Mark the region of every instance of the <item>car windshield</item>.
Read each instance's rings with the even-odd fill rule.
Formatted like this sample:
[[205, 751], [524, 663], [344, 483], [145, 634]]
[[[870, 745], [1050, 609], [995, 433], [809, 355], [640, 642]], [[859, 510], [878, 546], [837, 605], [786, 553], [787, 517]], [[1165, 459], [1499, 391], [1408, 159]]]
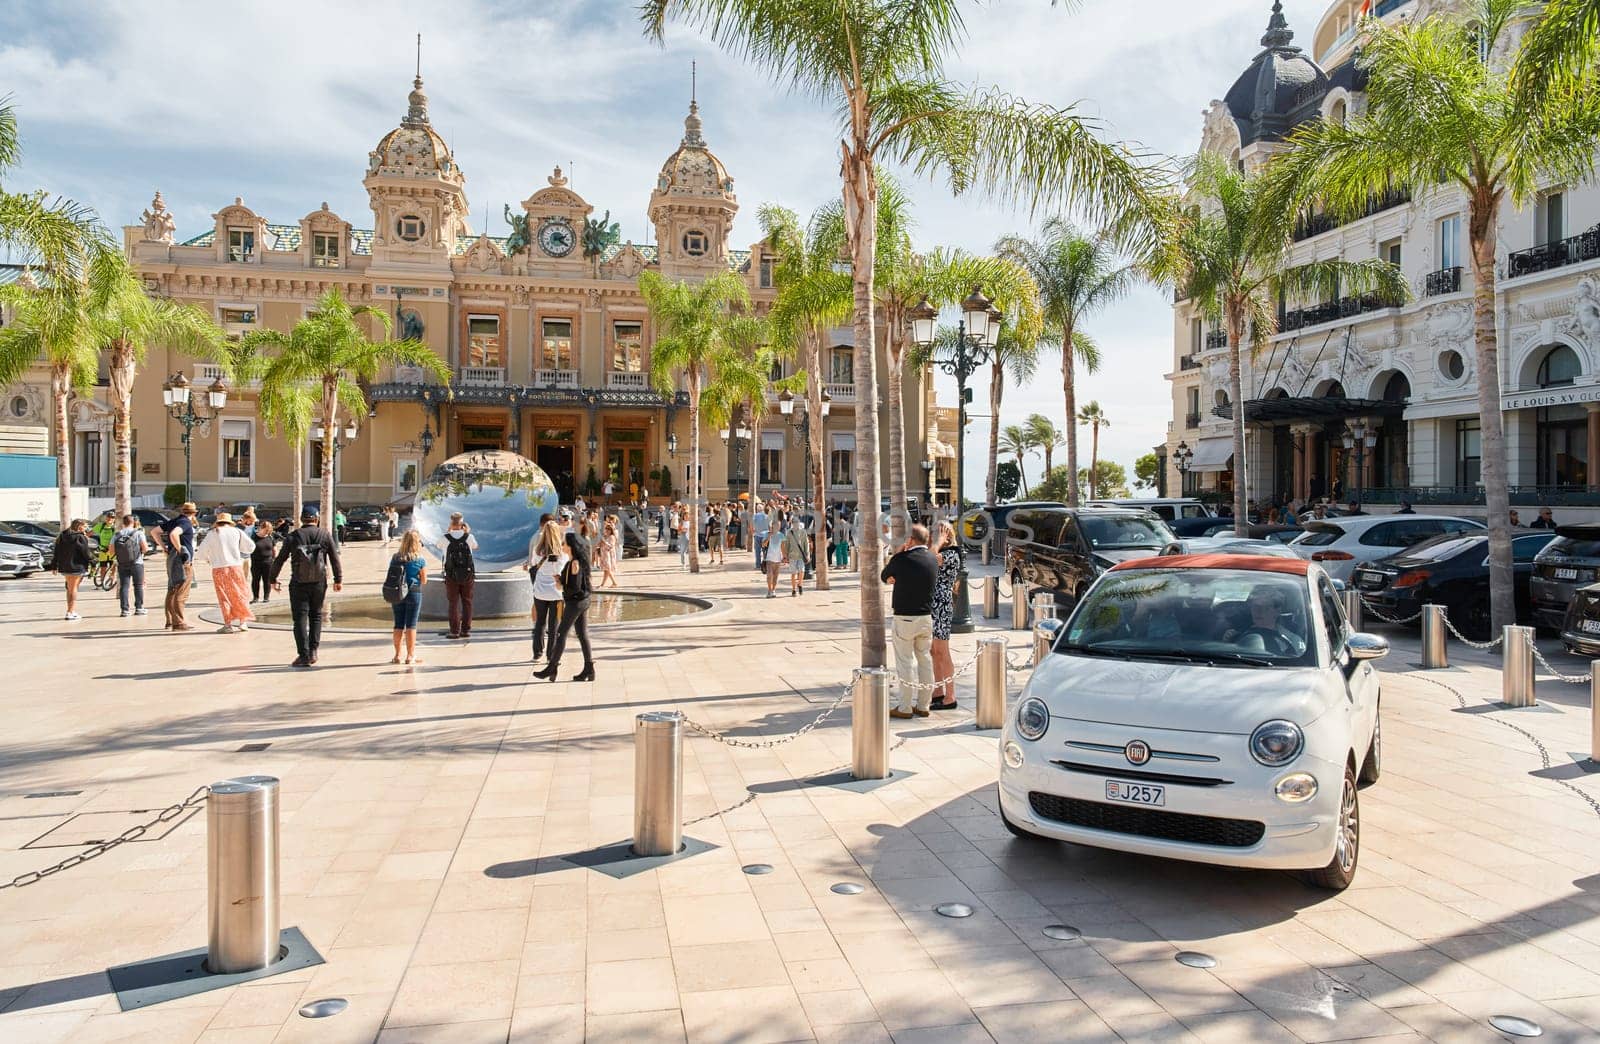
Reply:
[[1600, 558], [1600, 539], [1588, 539], [1575, 536], [1559, 535], [1550, 542], [1541, 553], [1541, 557], [1548, 558], [1570, 557], [1575, 558]]
[[1451, 534], [1425, 541], [1403, 552], [1404, 558], [1431, 561], [1444, 561], [1464, 552], [1476, 545], [1486, 545], [1486, 538], [1481, 535], [1459, 535]]
[[1337, 542], [1345, 533], [1341, 527], [1325, 524], [1311, 523], [1304, 527], [1304, 533], [1291, 542], [1305, 546], [1326, 546]]
[[1316, 657], [1305, 579], [1296, 574], [1259, 569], [1127, 569], [1109, 572], [1083, 597], [1055, 648], [1057, 653], [1166, 662], [1189, 662], [1222, 666], [1296, 667], [1316, 664]]
[[1175, 537], [1161, 520], [1132, 515], [1118, 516], [1096, 516], [1084, 514], [1079, 517], [1079, 523], [1092, 548], [1101, 549], [1140, 547], [1161, 548], [1172, 542]]

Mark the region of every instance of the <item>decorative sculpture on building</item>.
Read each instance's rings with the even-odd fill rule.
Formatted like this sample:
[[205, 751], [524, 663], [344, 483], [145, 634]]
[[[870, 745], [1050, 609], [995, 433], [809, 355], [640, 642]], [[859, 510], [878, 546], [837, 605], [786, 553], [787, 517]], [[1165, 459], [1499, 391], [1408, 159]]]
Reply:
[[177, 224], [167, 209], [160, 191], [156, 191], [152, 202], [140, 217], [144, 227], [143, 237], [145, 242], [173, 243]]
[[601, 219], [586, 219], [582, 243], [584, 256], [592, 262], [597, 261], [604, 251], [618, 242], [620, 238], [620, 223], [610, 221], [610, 213], [608, 208]]
[[507, 256], [513, 257], [527, 248], [532, 242], [528, 216], [524, 214], [514, 214], [507, 203], [504, 210], [504, 218], [511, 229], [511, 233], [507, 238], [504, 249]]

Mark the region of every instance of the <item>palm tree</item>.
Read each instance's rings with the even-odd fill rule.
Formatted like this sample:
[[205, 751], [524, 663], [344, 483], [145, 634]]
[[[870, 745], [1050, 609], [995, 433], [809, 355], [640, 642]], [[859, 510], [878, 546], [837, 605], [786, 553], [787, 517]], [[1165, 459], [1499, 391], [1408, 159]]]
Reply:
[[[324, 527], [334, 532], [333, 498], [335, 434], [339, 429], [339, 412], [341, 405], [352, 418], [365, 416], [367, 406], [361, 386], [374, 380], [383, 364], [414, 365], [447, 386], [451, 375], [447, 365], [425, 344], [412, 340], [388, 340], [391, 318], [385, 309], [368, 306], [351, 307], [338, 289], [330, 290], [320, 298], [317, 308], [298, 321], [289, 333], [262, 331], [254, 335], [253, 347], [276, 349], [277, 355], [265, 365], [261, 384], [285, 395], [292, 386], [308, 386], [314, 389], [323, 430], [320, 497]], [[376, 323], [385, 339], [372, 341], [362, 322]]]
[[15, 111], [8, 97], [0, 97], [0, 243], [18, 251], [24, 263], [37, 265], [49, 271], [59, 286], [79, 280], [86, 265], [95, 255], [115, 250], [111, 238], [90, 209], [59, 197], [49, 201], [43, 192], [11, 192], [4, 187], [4, 175], [19, 162], [21, 152]]
[[1034, 413], [1025, 419], [1025, 426], [1035, 446], [1042, 452], [1044, 463], [1044, 470], [1047, 475], [1052, 469], [1054, 451], [1063, 446], [1063, 434], [1050, 419], [1041, 414]]
[[[1343, 124], [1331, 121], [1308, 124], [1291, 137], [1291, 148], [1270, 168], [1276, 206], [1317, 205], [1343, 218], [1360, 215], [1374, 196], [1392, 190], [1408, 191], [1417, 199], [1446, 185], [1465, 196], [1470, 261], [1474, 282], [1474, 342], [1482, 453], [1481, 465], [1489, 527], [1492, 628], [1515, 622], [1513, 571], [1510, 545], [1508, 472], [1500, 400], [1500, 375], [1495, 316], [1497, 227], [1504, 203], [1524, 208], [1546, 183], [1578, 184], [1594, 173], [1600, 118], [1593, 81], [1562, 74], [1557, 66], [1534, 69], [1524, 56], [1508, 63], [1502, 51], [1511, 25], [1533, 9], [1525, 0], [1469, 0], [1459, 16], [1432, 15], [1418, 22], [1368, 23], [1363, 48], [1368, 81], [1366, 111]], [[1507, 65], [1548, 84], [1543, 90], [1519, 90]], [[1570, 17], [1593, 18], [1569, 0], [1556, 11]], [[1593, 53], [1592, 40], [1573, 49]]]
[[139, 366], [144, 362], [150, 343], [159, 342], [186, 355], [220, 362], [228, 369], [223, 332], [213, 319], [195, 307], [148, 295], [128, 261], [115, 251], [97, 251], [86, 270], [81, 302], [90, 339], [103, 346], [107, 357], [113, 420], [115, 467], [115, 508], [118, 519], [127, 515], [131, 506], [131, 395]]
[[[1068, 472], [1076, 476], [1078, 466], [1075, 371], [1079, 362], [1089, 374], [1097, 371], [1100, 363], [1099, 348], [1081, 328], [1087, 317], [1126, 295], [1136, 281], [1136, 266], [1118, 260], [1110, 235], [1103, 233], [1088, 237], [1062, 218], [1052, 218], [1044, 223], [1037, 241], [1009, 235], [996, 243], [996, 252], [1026, 267], [1039, 287], [1042, 310], [1048, 322], [1061, 333], [1062, 385], [1067, 423], [1065, 430]], [[1067, 502], [1074, 507], [1078, 502], [1076, 482], [1067, 482]]]
[[100, 345], [85, 322], [80, 288], [70, 283], [41, 287], [29, 277], [0, 289], [0, 307], [9, 307], [13, 313], [10, 324], [0, 328], [0, 388], [16, 382], [41, 358], [49, 369], [60, 520], [63, 529], [71, 520], [70, 430], [67, 405], [72, 392], [91, 393], [97, 379]]
[[1007, 379], [1021, 387], [1031, 381], [1036, 371], [1041, 344], [1050, 335], [1046, 331], [1031, 339], [1012, 324], [1004, 324], [996, 344], [990, 361], [990, 417], [986, 489], [986, 503], [994, 504], [1000, 444], [1000, 411]]
[[[303, 469], [304, 451], [319, 404], [318, 387], [307, 379], [282, 374], [270, 375], [271, 357], [265, 351], [281, 342], [278, 336], [270, 331], [248, 333], [230, 348], [229, 355], [235, 380], [243, 384], [254, 383], [258, 385], [257, 408], [269, 435], [284, 438], [291, 450], [291, 518], [299, 520], [303, 505]], [[360, 408], [354, 401], [347, 403], [347, 408]]]
[[[1092, 435], [1091, 452], [1091, 460], [1088, 476], [1089, 497], [1092, 501], [1098, 497], [1097, 481], [1098, 471], [1098, 436], [1100, 428], [1111, 426], [1097, 400], [1092, 400], [1078, 411], [1077, 423], [1091, 426]], [[1068, 473], [1075, 477], [1077, 473], [1075, 469]], [[1075, 479], [1068, 485], [1076, 485]]]
[[1571, 82], [1570, 77], [1587, 75], [1600, 65], [1600, 0], [1551, 0], [1541, 17], [1529, 30], [1518, 57], [1514, 77], [1524, 105], [1536, 106], [1542, 103], [1544, 95], [1554, 83]]
[[996, 90], [969, 91], [943, 77], [942, 64], [966, 34], [957, 0], [863, 0], [843, 6], [834, 0], [644, 0], [640, 7], [649, 35], [660, 40], [669, 15], [703, 30], [718, 44], [743, 54], [777, 78], [814, 97], [840, 114], [841, 188], [851, 259], [856, 353], [854, 363], [857, 400], [868, 408], [856, 409], [856, 491], [862, 526], [859, 546], [862, 664], [874, 668], [885, 663], [885, 632], [880, 580], [879, 476], [876, 450], [879, 440], [876, 314], [878, 167], [881, 160], [899, 161], [918, 174], [944, 173], [957, 193], [975, 188], [1000, 197], [1034, 203], [1067, 195], [1092, 219], [1110, 222], [1154, 210], [1150, 173], [1130, 150], [1100, 141], [1091, 122], [1073, 110], [1031, 104]]
[[1024, 463], [1025, 457], [1035, 449], [1031, 434], [1021, 425], [1008, 425], [1001, 431], [998, 440], [1000, 450], [1015, 457], [1023, 487], [1024, 497], [1028, 492]]
[[1225, 325], [1229, 350], [1229, 400], [1233, 405], [1233, 442], [1234, 504], [1236, 534], [1247, 536], [1248, 516], [1240, 346], [1249, 332], [1252, 336], [1251, 354], [1277, 331], [1277, 302], [1284, 297], [1325, 299], [1340, 292], [1361, 293], [1372, 289], [1388, 300], [1402, 302], [1408, 294], [1400, 269], [1381, 259], [1355, 261], [1332, 259], [1291, 266], [1288, 259], [1298, 210], [1275, 200], [1262, 176], [1242, 173], [1220, 156], [1202, 152], [1195, 161], [1189, 188], [1194, 203], [1175, 229], [1160, 267], [1176, 281], [1181, 296], [1195, 302], [1211, 322]]
[[651, 380], [664, 395], [673, 392], [675, 373], [684, 372], [689, 398], [691, 468], [688, 491], [691, 572], [699, 572], [698, 542], [699, 514], [703, 494], [701, 451], [702, 394], [708, 387], [717, 388], [719, 369], [736, 364], [741, 348], [761, 341], [759, 321], [740, 312], [749, 308], [749, 295], [743, 280], [733, 272], [720, 273], [695, 284], [664, 279], [658, 272], [648, 271], [640, 275], [638, 285], [659, 334], [651, 350]]

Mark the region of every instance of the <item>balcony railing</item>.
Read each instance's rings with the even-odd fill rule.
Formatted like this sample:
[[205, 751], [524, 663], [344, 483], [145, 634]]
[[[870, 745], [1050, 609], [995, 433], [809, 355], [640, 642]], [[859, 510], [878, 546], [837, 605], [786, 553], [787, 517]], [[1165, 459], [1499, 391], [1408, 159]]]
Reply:
[[827, 394], [833, 404], [854, 403], [856, 399], [854, 382], [824, 382], [823, 389]]
[[1189, 429], [1198, 428], [1201, 420], [1201, 413], [1187, 413], [1185, 419], [1185, 427]]
[[1180, 356], [1179, 363], [1180, 370], [1197, 370], [1201, 368], [1201, 363], [1194, 354]]
[[[1300, 241], [1324, 233], [1340, 226], [1341, 222], [1331, 215], [1323, 212], [1304, 216], [1297, 222], [1293, 234], [1293, 240]], [[1373, 197], [1358, 219], [1371, 216], [1384, 210], [1410, 202], [1410, 193], [1402, 191], [1393, 190]]]
[[1507, 277], [1512, 278], [1537, 272], [1549, 270], [1600, 258], [1600, 223], [1581, 234], [1552, 243], [1510, 253], [1508, 257]]
[[[217, 364], [209, 363], [195, 363], [193, 370], [193, 385], [199, 387], [206, 387], [221, 378], [228, 387], [237, 388], [255, 389], [260, 387], [260, 379], [244, 382], [236, 382], [226, 376], [223, 367]], [[108, 384], [108, 381], [100, 381], [101, 384]]]
[[1428, 273], [1425, 279], [1425, 296], [1435, 296], [1457, 292], [1461, 289], [1461, 281], [1462, 269], [1459, 265]]
[[1398, 307], [1395, 303], [1386, 300], [1378, 294], [1370, 293], [1365, 295], [1347, 297], [1306, 308], [1291, 310], [1280, 313], [1279, 332], [1288, 332], [1369, 312]]
[[[1402, 499], [1415, 506], [1434, 505], [1483, 505], [1486, 501], [1484, 489], [1481, 485], [1464, 486], [1379, 487], [1363, 489], [1359, 497], [1364, 504], [1398, 504]], [[1581, 485], [1511, 485], [1508, 490], [1513, 508], [1529, 506], [1600, 506], [1600, 490], [1593, 490]]]
[[579, 371], [566, 369], [540, 369], [533, 372], [533, 386], [543, 388], [568, 388], [575, 389], [579, 387]]
[[506, 383], [506, 370], [502, 367], [472, 366], [462, 366], [457, 368], [455, 380], [458, 385], [471, 387], [478, 386], [498, 386]]
[[1228, 340], [1226, 331], [1222, 330], [1214, 330], [1207, 333], [1204, 340], [1206, 350], [1217, 350], [1227, 347]]
[[613, 389], [638, 390], [650, 390], [650, 375], [642, 372], [628, 372], [614, 371], [607, 374], [606, 387]]

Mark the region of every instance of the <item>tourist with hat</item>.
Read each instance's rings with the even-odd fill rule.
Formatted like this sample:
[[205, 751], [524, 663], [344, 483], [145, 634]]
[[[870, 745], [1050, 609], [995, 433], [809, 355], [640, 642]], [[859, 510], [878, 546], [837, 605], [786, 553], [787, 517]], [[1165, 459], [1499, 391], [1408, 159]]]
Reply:
[[305, 668], [315, 664], [320, 643], [322, 615], [330, 569], [335, 592], [342, 590], [342, 567], [337, 549], [329, 533], [319, 526], [318, 509], [308, 505], [302, 510], [300, 527], [289, 533], [282, 542], [272, 571], [273, 589], [282, 590], [280, 578], [286, 563], [291, 563], [289, 595], [298, 655], [292, 666]]
[[232, 515], [225, 510], [215, 514], [212, 529], [197, 549], [196, 560], [210, 564], [212, 571], [211, 578], [222, 620], [218, 633], [235, 633], [248, 630], [248, 622], [255, 618], [249, 607], [249, 589], [244, 573], [244, 564], [254, 552], [254, 540], [234, 523]]

